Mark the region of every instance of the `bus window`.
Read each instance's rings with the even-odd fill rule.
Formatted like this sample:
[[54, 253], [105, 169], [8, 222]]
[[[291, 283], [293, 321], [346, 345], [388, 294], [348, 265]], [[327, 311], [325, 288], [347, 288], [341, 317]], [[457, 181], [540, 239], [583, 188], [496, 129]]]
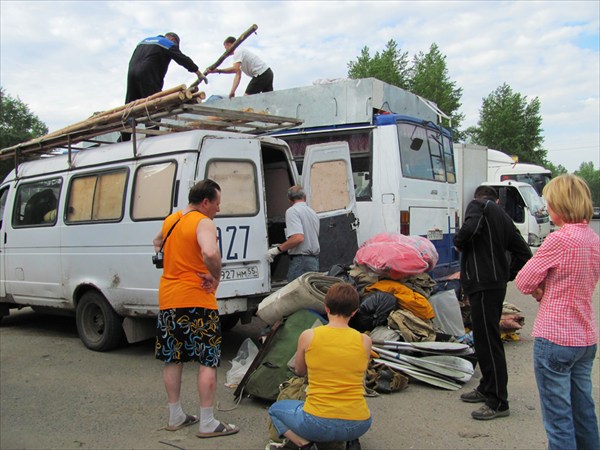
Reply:
[[62, 179], [57, 178], [20, 185], [17, 190], [13, 219], [13, 226], [17, 227], [30, 226], [55, 226], [57, 213], [58, 201]]
[[443, 137], [444, 149], [444, 158], [446, 173], [446, 180], [450, 183], [456, 183], [456, 172], [454, 162], [453, 151], [453, 147], [452, 142], [450, 138], [446, 136]]
[[132, 196], [132, 204], [131, 215], [133, 220], [154, 219], [163, 219], [171, 213], [171, 209], [176, 171], [177, 166], [175, 162], [166, 162], [164, 163], [146, 165], [139, 167], [136, 172]]
[[211, 179], [218, 183], [221, 188], [221, 198], [220, 211], [217, 216], [219, 217], [228, 216], [255, 216], [259, 211], [257, 183], [257, 173], [256, 168], [251, 161], [225, 161], [213, 160], [208, 164], [206, 177]]
[[122, 219], [127, 175], [127, 169], [117, 171], [84, 175], [72, 179], [67, 197], [67, 203], [68, 207], [65, 222], [69, 224], [99, 221], [118, 221]]

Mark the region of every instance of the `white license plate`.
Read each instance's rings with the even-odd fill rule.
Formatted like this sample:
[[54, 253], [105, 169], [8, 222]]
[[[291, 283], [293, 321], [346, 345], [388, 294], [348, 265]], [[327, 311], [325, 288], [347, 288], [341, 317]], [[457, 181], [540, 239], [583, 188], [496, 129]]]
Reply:
[[427, 239], [432, 240], [442, 240], [443, 238], [443, 231], [441, 230], [429, 230], [427, 233]]
[[223, 269], [221, 272], [221, 281], [226, 281], [259, 278], [259, 273], [258, 266], [245, 266], [247, 267], [242, 267], [227, 269]]

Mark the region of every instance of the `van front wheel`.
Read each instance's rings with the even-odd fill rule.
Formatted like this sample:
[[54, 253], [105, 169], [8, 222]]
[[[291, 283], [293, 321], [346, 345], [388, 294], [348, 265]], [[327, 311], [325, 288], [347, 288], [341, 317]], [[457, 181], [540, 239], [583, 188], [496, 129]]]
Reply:
[[76, 323], [79, 336], [86, 347], [95, 351], [107, 351], [118, 347], [123, 338], [122, 319], [112, 308], [103, 296], [97, 292], [93, 291], [89, 291], [84, 294], [78, 304], [76, 310]]

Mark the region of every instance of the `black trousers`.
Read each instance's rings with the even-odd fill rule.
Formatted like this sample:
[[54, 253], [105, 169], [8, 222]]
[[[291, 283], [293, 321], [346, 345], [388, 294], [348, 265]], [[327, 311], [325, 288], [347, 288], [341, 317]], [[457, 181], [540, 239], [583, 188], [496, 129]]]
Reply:
[[249, 83], [246, 89], [245, 94], [250, 95], [256, 94], [264, 92], [269, 92], [273, 91], [273, 83], [274, 75], [271, 69], [269, 68], [262, 74], [257, 77], [253, 77]]
[[486, 396], [486, 403], [492, 410], [508, 410], [508, 393], [507, 389], [508, 377], [504, 348], [499, 325], [501, 317], [506, 288], [501, 289], [480, 291], [469, 295], [475, 349], [482, 376], [477, 390]]

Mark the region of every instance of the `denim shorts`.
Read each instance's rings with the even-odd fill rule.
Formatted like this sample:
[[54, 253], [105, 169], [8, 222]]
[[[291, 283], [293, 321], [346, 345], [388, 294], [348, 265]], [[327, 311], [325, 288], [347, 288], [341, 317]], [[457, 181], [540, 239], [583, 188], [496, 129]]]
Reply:
[[220, 366], [221, 344], [222, 339], [221, 332], [221, 325], [218, 310], [199, 308], [176, 308], [159, 311], [157, 322], [157, 334], [155, 348], [155, 357], [167, 363], [180, 363], [192, 361], [196, 361], [207, 367], [216, 367]]

